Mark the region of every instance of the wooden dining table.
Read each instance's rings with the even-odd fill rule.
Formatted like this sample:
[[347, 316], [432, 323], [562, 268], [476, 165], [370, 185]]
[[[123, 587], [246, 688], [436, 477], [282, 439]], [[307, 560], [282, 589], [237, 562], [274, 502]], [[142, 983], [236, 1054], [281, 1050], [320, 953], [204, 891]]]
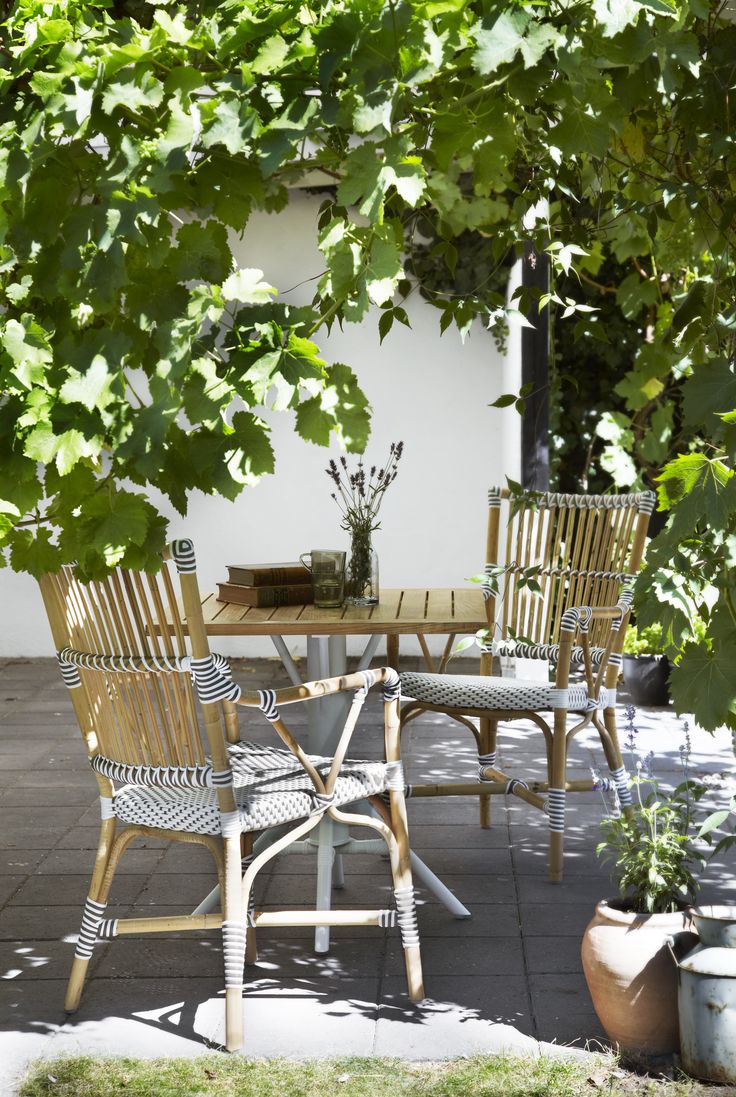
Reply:
[[[288, 646], [289, 637], [307, 637], [307, 681], [343, 675], [346, 671], [348, 635], [367, 638], [356, 669], [368, 669], [382, 639], [386, 637], [387, 664], [399, 670], [400, 636], [417, 636], [428, 670], [444, 672], [456, 637], [475, 633], [487, 625], [485, 604], [481, 588], [460, 588], [394, 588], [381, 590], [379, 602], [372, 606], [347, 606], [327, 609], [309, 605], [256, 608], [217, 599], [214, 593], [204, 596], [202, 603], [205, 625], [209, 636], [245, 637], [270, 636], [292, 683], [298, 686], [304, 679]], [[374, 852], [375, 842], [352, 839], [346, 828], [324, 819], [312, 844], [317, 846], [317, 909], [330, 909], [332, 884], [340, 886], [342, 879], [342, 852]], [[334, 751], [351, 700], [340, 694], [308, 702], [308, 749], [311, 754], [328, 755]], [[412, 866], [415, 875], [457, 918], [470, 917], [470, 912], [428, 867], [413, 853]], [[436, 661], [425, 639], [432, 634], [447, 636], [442, 656]], [[329, 949], [329, 927], [323, 926], [316, 929], [315, 947], [320, 953]]]

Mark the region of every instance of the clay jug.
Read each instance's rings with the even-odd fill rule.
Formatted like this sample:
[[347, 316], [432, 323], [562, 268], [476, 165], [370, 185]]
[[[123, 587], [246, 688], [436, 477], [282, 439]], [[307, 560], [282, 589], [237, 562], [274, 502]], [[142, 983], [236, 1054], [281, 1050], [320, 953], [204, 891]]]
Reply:
[[667, 948], [666, 939], [686, 932], [690, 920], [685, 912], [666, 914], [639, 914], [621, 909], [614, 900], [598, 902], [595, 913], [584, 934], [582, 946], [583, 969], [596, 1013], [611, 1041], [625, 1051], [654, 1055], [667, 1054], [679, 1048], [677, 1001], [677, 969]]

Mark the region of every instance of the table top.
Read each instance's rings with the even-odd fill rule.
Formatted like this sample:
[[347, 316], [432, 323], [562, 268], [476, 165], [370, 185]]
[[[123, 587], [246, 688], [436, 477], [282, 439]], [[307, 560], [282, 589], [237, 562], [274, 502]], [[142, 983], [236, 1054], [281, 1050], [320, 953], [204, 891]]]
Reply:
[[487, 625], [483, 594], [479, 588], [443, 589], [416, 588], [412, 589], [382, 589], [378, 605], [365, 607], [345, 606], [333, 609], [324, 609], [309, 605], [282, 606], [275, 608], [258, 608], [218, 601], [214, 592], [203, 599], [203, 613], [207, 632], [211, 635], [239, 636], [256, 635], [287, 635], [456, 634], [474, 633]]

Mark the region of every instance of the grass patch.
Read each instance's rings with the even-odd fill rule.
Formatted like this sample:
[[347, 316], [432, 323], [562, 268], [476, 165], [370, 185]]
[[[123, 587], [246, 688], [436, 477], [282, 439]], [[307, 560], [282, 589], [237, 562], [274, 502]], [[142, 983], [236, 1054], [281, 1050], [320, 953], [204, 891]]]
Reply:
[[392, 1059], [359, 1059], [291, 1061], [279, 1060], [248, 1060], [235, 1056], [210, 1055], [192, 1059], [143, 1060], [124, 1058], [70, 1057], [36, 1063], [21, 1084], [18, 1097], [249, 1097], [452, 1097], [577, 1097], [599, 1093], [608, 1097], [702, 1097], [708, 1094], [726, 1095], [735, 1091], [703, 1085], [686, 1079], [669, 1081], [643, 1077], [621, 1070], [613, 1058], [602, 1056], [583, 1061], [545, 1057], [536, 1059], [493, 1056], [426, 1064]]

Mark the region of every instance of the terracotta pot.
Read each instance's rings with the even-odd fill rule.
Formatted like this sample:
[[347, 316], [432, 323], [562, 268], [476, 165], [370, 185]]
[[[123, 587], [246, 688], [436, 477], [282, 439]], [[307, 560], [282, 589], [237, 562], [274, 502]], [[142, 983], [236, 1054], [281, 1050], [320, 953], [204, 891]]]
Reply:
[[[582, 945], [583, 969], [596, 1013], [611, 1041], [625, 1051], [656, 1055], [672, 1053], [679, 1048], [677, 1001], [677, 969], [666, 947], [666, 937], [682, 934], [689, 928], [689, 918], [685, 912], [670, 914], [638, 914], [620, 909], [615, 900], [598, 902], [594, 917], [586, 929]], [[695, 935], [686, 935], [697, 943]]]

